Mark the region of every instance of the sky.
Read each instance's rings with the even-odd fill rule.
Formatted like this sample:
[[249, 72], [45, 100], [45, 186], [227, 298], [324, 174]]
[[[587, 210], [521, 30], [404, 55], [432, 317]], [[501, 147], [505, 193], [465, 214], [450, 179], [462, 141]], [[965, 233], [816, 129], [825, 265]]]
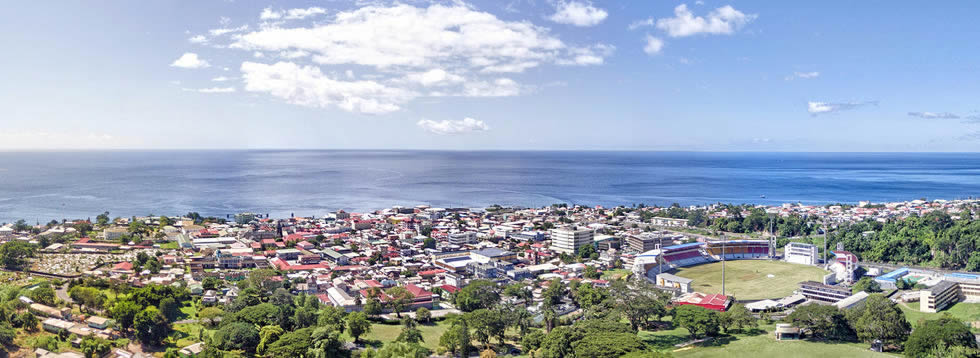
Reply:
[[980, 2], [824, 1], [807, 3], [776, 1], [612, 1], [552, 0], [440, 1], [74, 1], [56, 2], [19, 1], [7, 3], [0, 17], [0, 46], [5, 49], [5, 62], [0, 68], [0, 150], [121, 149], [268, 149], [633, 150], [733, 151], [980, 151], [980, 28], [974, 21]]

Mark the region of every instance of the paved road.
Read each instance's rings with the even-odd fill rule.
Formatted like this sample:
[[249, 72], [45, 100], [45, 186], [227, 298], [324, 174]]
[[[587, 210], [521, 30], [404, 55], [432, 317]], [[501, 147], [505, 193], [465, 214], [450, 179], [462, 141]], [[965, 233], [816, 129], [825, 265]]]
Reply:
[[56, 290], [56, 296], [60, 299], [70, 304], [74, 303], [74, 302], [69, 295], [67, 291], [68, 287], [67, 283], [62, 286], [58, 287]]

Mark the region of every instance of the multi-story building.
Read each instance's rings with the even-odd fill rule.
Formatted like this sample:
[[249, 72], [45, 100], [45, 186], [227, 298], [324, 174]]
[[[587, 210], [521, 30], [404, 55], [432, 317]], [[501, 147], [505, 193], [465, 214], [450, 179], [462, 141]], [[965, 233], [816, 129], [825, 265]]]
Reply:
[[818, 250], [815, 245], [803, 243], [791, 242], [784, 247], [784, 260], [788, 262], [807, 265], [814, 265], [818, 264]]
[[593, 243], [594, 232], [591, 228], [564, 227], [551, 230], [551, 249], [557, 252], [572, 255], [576, 254], [579, 248]]
[[449, 243], [453, 245], [457, 245], [472, 244], [477, 242], [477, 232], [468, 231], [466, 232], [452, 233], [448, 235], [448, 239]]
[[799, 292], [808, 299], [822, 301], [832, 303], [836, 303], [841, 300], [848, 298], [852, 295], [851, 290], [846, 287], [828, 285], [812, 281], [805, 281], [800, 283], [800, 288]]
[[921, 290], [920, 303], [920, 311], [925, 312], [938, 312], [956, 303], [964, 300], [973, 302], [980, 301], [980, 275], [959, 273], [950, 273], [943, 276], [944, 280], [938, 284], [926, 290]]

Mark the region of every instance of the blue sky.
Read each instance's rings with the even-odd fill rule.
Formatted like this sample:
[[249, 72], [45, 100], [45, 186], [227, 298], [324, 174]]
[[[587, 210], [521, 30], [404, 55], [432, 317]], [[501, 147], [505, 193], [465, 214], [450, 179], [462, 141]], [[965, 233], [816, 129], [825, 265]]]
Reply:
[[9, 3], [0, 18], [0, 44], [7, 54], [0, 75], [0, 149], [205, 148], [321, 148], [683, 150], [712, 151], [980, 151], [980, 30], [973, 17], [980, 4], [969, 2], [824, 1], [805, 4], [767, 1], [580, 1], [516, 0], [462, 2], [440, 1], [214, 1]]

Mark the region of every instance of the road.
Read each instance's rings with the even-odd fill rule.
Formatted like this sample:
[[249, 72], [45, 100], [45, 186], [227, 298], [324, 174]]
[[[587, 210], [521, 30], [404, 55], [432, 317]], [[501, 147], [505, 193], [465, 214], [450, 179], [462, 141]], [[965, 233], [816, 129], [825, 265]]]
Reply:
[[56, 290], [56, 296], [60, 299], [70, 304], [73, 304], [74, 302], [69, 295], [67, 291], [68, 289], [68, 285], [67, 283], [62, 286], [58, 287]]

